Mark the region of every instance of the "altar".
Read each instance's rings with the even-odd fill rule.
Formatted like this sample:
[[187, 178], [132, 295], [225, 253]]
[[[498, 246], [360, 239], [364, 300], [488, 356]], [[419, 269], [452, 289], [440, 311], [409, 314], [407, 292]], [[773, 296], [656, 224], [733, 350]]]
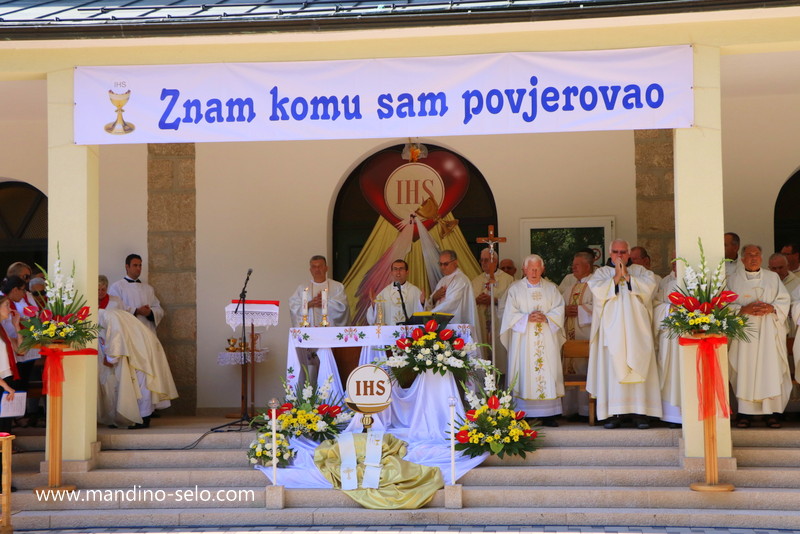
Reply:
[[[373, 427], [385, 430], [408, 444], [408, 452], [404, 460], [423, 465], [439, 467], [444, 474], [450, 470], [450, 401], [454, 404], [455, 420], [464, 420], [465, 413], [459, 389], [451, 373], [441, 374], [429, 371], [417, 375], [413, 383], [406, 389], [393, 384], [390, 407], [373, 417]], [[289, 330], [286, 383], [295, 388], [302, 387], [301, 351], [314, 350], [319, 358], [319, 368], [316, 382], [319, 388], [332, 377], [332, 397], [345, 398], [346, 392], [339, 377], [339, 370], [332, 349], [340, 347], [360, 348], [359, 366], [387, 359], [386, 346], [395, 346], [397, 339], [409, 337], [416, 326], [374, 326], [319, 327], [293, 328]], [[317, 443], [305, 438], [292, 439], [292, 446], [298, 451], [293, 465], [278, 470], [278, 483], [289, 488], [327, 488], [332, 487], [314, 465], [313, 456]], [[455, 477], [459, 477], [485, 460], [486, 454], [474, 458], [458, 455], [455, 465]], [[466, 323], [448, 326], [468, 344], [472, 339], [472, 327]], [[357, 414], [344, 432], [362, 432], [361, 416]], [[270, 467], [257, 466], [268, 478], [273, 479]]]

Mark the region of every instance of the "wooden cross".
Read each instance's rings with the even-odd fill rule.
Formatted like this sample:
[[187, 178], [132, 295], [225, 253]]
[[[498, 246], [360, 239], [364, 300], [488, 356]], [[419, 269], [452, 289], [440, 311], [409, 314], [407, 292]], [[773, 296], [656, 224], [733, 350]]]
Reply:
[[494, 234], [494, 226], [489, 224], [488, 229], [488, 237], [480, 237], [476, 239], [476, 243], [488, 243], [490, 251], [494, 258], [495, 252], [494, 248], [496, 243], [502, 243], [506, 242], [506, 238], [502, 237], [496, 237]]

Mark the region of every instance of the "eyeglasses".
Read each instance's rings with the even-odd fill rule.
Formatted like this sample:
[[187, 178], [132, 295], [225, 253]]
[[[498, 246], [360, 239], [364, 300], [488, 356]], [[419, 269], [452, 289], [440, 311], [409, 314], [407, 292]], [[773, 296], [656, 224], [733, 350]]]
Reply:
[[611, 253], [620, 254], [624, 254], [628, 253], [628, 250], [613, 250], [612, 248]]
[[449, 260], [451, 261], [444, 262], [440, 262], [437, 264], [441, 267], [446, 266], [456, 260]]
[[31, 294], [36, 297], [46, 296], [46, 291], [32, 291]]

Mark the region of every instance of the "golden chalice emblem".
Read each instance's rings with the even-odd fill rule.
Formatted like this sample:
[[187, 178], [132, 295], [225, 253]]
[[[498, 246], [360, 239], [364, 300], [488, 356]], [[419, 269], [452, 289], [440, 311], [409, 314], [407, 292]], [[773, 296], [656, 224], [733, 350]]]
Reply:
[[121, 94], [115, 93], [109, 89], [108, 93], [110, 101], [116, 108], [116, 119], [114, 122], [107, 124], [104, 128], [107, 133], [124, 135], [134, 131], [135, 127], [134, 124], [125, 121], [123, 117], [123, 107], [129, 100], [131, 91], [129, 90]]

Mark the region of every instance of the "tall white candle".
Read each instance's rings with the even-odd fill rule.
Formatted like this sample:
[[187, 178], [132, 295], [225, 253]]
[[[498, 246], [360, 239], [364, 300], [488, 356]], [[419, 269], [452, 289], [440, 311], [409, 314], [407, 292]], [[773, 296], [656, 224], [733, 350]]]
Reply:
[[455, 398], [451, 397], [449, 398], [450, 410], [450, 423], [451, 445], [450, 449], [451, 455], [451, 485], [455, 485], [456, 478], [455, 463]]
[[273, 485], [277, 485], [277, 466], [278, 462], [277, 453], [277, 418], [276, 409], [272, 408], [271, 412], [272, 432], [272, 475]]
[[302, 297], [302, 315], [307, 315], [308, 313], [309, 288], [307, 287], [303, 290]]
[[322, 315], [327, 317], [328, 313], [328, 289], [326, 288], [322, 290], [321, 304], [322, 310]]

